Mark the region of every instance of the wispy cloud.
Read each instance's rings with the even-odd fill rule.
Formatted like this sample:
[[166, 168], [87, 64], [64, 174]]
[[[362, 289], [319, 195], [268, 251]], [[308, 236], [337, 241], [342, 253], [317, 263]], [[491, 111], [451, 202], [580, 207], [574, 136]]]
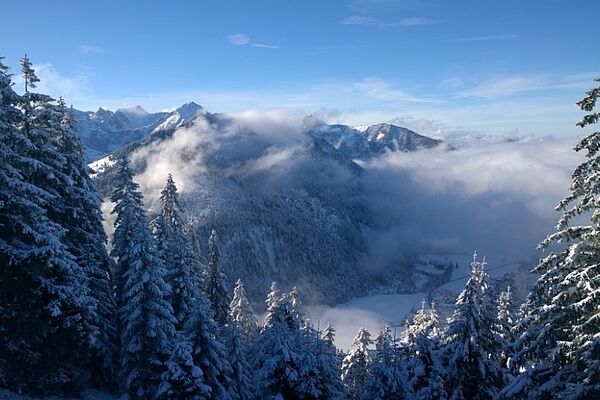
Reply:
[[80, 45], [79, 47], [79, 51], [84, 54], [101, 54], [105, 52], [106, 51], [102, 48], [97, 46], [89, 45]]
[[[61, 74], [52, 64], [48, 63], [32, 65], [35, 71], [40, 80], [35, 90], [38, 92], [48, 94], [55, 98], [63, 97], [67, 103], [72, 103], [76, 104], [92, 95], [87, 74], [83, 71], [71, 76]], [[15, 76], [15, 83], [18, 88], [22, 87], [23, 83], [22, 76]]]
[[259, 43], [253, 42], [247, 34], [241, 33], [236, 34], [232, 34], [227, 37], [230, 43], [236, 46], [249, 46], [258, 48], [273, 49], [278, 49], [281, 47], [278, 45]]
[[447, 78], [440, 82], [439, 87], [446, 88], [456, 88], [460, 87], [464, 85], [464, 81], [460, 78], [456, 77], [451, 77], [453, 78]]
[[386, 20], [368, 17], [361, 15], [352, 15], [340, 20], [340, 23], [344, 25], [361, 25], [374, 26], [382, 28], [405, 27], [428, 25], [435, 23], [435, 21], [431, 19], [420, 17], [414, 17], [404, 18], [397, 20]]
[[241, 33], [237, 34], [232, 34], [228, 36], [228, 41], [229, 39], [230, 43], [237, 46], [246, 45], [250, 43], [250, 39], [246, 34], [242, 34]]
[[257, 43], [252, 43], [251, 46], [254, 47], [270, 49], [278, 49], [281, 47], [278, 45], [272, 45]]
[[379, 77], [372, 76], [366, 78], [361, 81], [352, 83], [352, 85], [361, 92], [366, 95], [377, 100], [391, 101], [425, 102], [425, 99], [415, 97], [398, 88], [394, 87], [394, 85], [387, 81]]
[[577, 89], [585, 90], [590, 84], [592, 74], [580, 74], [572, 76], [561, 76], [539, 75], [534, 76], [526, 75], [521, 75], [494, 77], [479, 84], [469, 89], [456, 93], [454, 97], [459, 98], [475, 97], [491, 99], [528, 92], [554, 90]]
[[444, 40], [447, 42], [470, 42], [487, 41], [510, 40], [514, 40], [519, 38], [519, 35], [513, 34], [497, 34], [499, 35], [478, 36], [466, 37], [450, 39]]

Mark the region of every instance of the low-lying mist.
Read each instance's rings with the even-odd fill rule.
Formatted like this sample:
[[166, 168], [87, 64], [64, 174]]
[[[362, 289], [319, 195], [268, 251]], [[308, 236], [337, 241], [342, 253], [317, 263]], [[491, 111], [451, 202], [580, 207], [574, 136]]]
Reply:
[[476, 248], [480, 253], [513, 261], [539, 256], [535, 246], [552, 230], [558, 215], [553, 209], [568, 190], [571, 172], [582, 157], [572, 150], [577, 139], [535, 138], [505, 140], [501, 138], [471, 141], [439, 148], [409, 153], [390, 153], [380, 158], [361, 164], [367, 172], [362, 176], [368, 206], [379, 228], [369, 239], [370, 247], [375, 263], [385, 263], [399, 251], [439, 254], [471, 253]]

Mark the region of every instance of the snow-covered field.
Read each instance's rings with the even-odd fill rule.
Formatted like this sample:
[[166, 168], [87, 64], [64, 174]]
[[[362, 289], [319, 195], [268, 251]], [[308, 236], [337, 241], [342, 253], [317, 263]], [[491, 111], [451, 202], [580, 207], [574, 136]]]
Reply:
[[[420, 307], [422, 301], [436, 300], [450, 296], [455, 296], [464, 288], [469, 274], [472, 255], [428, 256], [421, 256], [423, 262], [431, 262], [440, 261], [456, 263], [459, 267], [453, 270], [451, 280], [445, 284], [433, 290], [431, 294], [424, 292], [409, 294], [378, 294], [357, 298], [332, 308], [317, 307], [311, 308], [307, 312], [314, 325], [323, 330], [330, 323], [336, 330], [336, 345], [347, 351], [351, 346], [353, 337], [362, 326], [371, 332], [373, 338], [387, 324], [395, 328], [398, 335], [402, 329], [405, 321]], [[488, 259], [487, 271], [492, 278], [502, 278], [505, 274], [516, 272], [519, 267], [519, 263], [505, 260]], [[439, 308], [448, 308], [452, 305], [440, 303]]]

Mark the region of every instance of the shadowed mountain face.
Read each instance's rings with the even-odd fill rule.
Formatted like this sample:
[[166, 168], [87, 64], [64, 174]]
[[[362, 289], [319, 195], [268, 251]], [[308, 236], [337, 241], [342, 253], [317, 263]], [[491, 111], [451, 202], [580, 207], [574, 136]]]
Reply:
[[[131, 160], [150, 210], [156, 210], [158, 195], [168, 172], [173, 173], [182, 193], [182, 200], [190, 218], [197, 222], [196, 228], [202, 244], [206, 243], [211, 230], [216, 229], [220, 237], [223, 268], [231, 283], [240, 278], [245, 282], [249, 297], [259, 305], [272, 280], [276, 280], [286, 287], [296, 285], [302, 290], [307, 302], [336, 303], [365, 292], [377, 284], [381, 276], [369, 269], [367, 235], [374, 229], [371, 215], [365, 204], [361, 182], [362, 168], [353, 161], [358, 152], [349, 154], [350, 147], [341, 148], [340, 141], [360, 143], [361, 158], [369, 158], [390, 151], [410, 151], [440, 143], [407, 130], [383, 123], [363, 131], [340, 125], [331, 126], [303, 121], [295, 128], [278, 126], [266, 132], [228, 116], [203, 112], [190, 120], [166, 129], [157, 129], [147, 137], [137, 140], [114, 152], [112, 158], [128, 156]], [[112, 173], [110, 157], [94, 165], [100, 173], [95, 178], [103, 195], [107, 197], [111, 190]], [[406, 289], [411, 291], [413, 279], [407, 275], [405, 281]]]

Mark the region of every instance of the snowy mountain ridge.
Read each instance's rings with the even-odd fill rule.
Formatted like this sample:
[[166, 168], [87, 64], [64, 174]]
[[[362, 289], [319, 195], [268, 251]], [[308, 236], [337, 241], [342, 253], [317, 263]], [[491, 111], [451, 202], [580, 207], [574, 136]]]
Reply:
[[329, 125], [323, 124], [317, 124], [308, 130], [309, 135], [318, 136], [327, 141], [343, 154], [352, 159], [369, 159], [377, 157], [389, 152], [408, 152], [437, 147], [442, 141], [423, 136], [411, 130], [388, 123], [381, 123], [373, 125], [352, 127], [340, 124]]
[[[114, 151], [121, 147], [149, 136], [153, 133], [179, 127], [193, 120], [196, 116], [206, 114], [206, 110], [201, 106], [193, 102], [187, 102], [171, 112], [150, 113], [139, 105], [127, 108], [120, 108], [115, 111], [99, 108], [96, 112], [74, 110], [74, 116], [78, 123], [81, 136], [86, 147], [89, 161], [93, 161]], [[406, 128], [386, 123], [353, 127], [339, 124], [328, 125], [320, 122], [310, 122], [307, 128], [307, 134], [318, 135], [335, 147], [339, 151], [352, 159], [367, 159], [376, 157], [387, 152], [412, 151], [439, 146], [441, 141], [421, 135]]]
[[74, 110], [73, 114], [78, 124], [80, 134], [87, 150], [88, 160], [92, 161], [123, 146], [145, 137], [159, 130], [178, 127], [203, 112], [203, 108], [195, 103], [191, 102], [185, 104], [171, 112], [149, 113], [139, 105], [128, 108], [121, 108], [114, 111], [100, 108], [96, 111], [85, 111]]

